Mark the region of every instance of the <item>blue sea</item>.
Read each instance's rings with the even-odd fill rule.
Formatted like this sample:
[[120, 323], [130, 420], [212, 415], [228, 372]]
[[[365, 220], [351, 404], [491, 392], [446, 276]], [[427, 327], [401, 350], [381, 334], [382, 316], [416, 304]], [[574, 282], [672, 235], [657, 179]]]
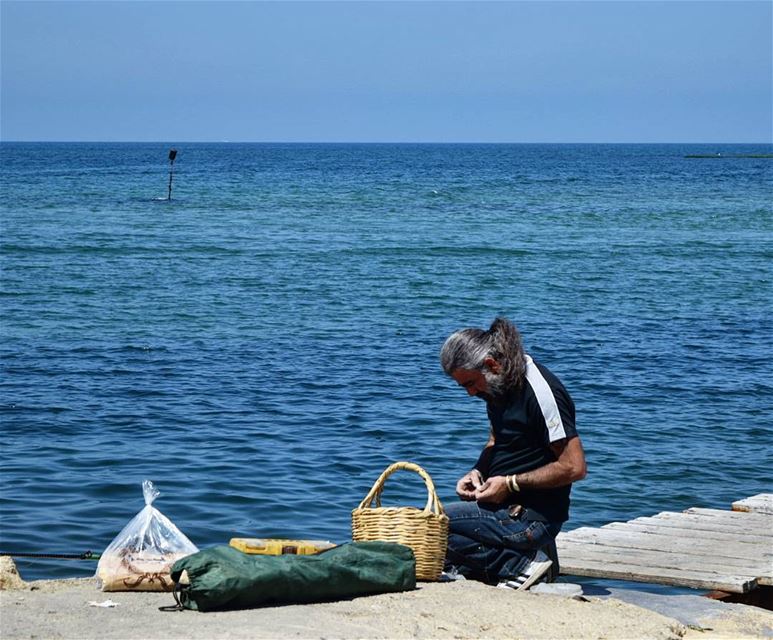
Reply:
[[[200, 548], [245, 536], [348, 540], [351, 515], [381, 472], [393, 461], [412, 460], [430, 472], [442, 501], [452, 501], [456, 479], [471, 467], [488, 435], [484, 403], [467, 397], [440, 369], [437, 355], [446, 335], [463, 326], [484, 326], [502, 314], [519, 325], [527, 351], [561, 377], [576, 402], [578, 427], [588, 455], [589, 476], [573, 488], [570, 529], [696, 506], [728, 509], [734, 500], [773, 489], [773, 365], [773, 158], [736, 157], [772, 153], [772, 145], [176, 144], [172, 199], [167, 201], [169, 144], [3, 143], [0, 147], [1, 206], [0, 548], [6, 552], [65, 553], [100, 552], [144, 505], [140, 483], [150, 478], [162, 493], [154, 504]], [[387, 480], [383, 503], [424, 506], [428, 491], [417, 475], [402, 471]], [[91, 575], [94, 561], [19, 560], [26, 579]]]

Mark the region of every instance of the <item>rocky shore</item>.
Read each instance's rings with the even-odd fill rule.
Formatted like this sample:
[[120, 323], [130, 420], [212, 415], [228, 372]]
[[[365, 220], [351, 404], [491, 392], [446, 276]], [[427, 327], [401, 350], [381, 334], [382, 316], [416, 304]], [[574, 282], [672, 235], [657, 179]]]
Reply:
[[358, 598], [344, 601], [221, 612], [163, 611], [158, 608], [175, 604], [171, 593], [105, 593], [98, 590], [94, 579], [23, 582], [7, 558], [0, 577], [0, 635], [4, 640], [53, 638], [76, 639], [133, 639], [346, 638], [423, 638], [624, 639], [773, 638], [773, 613], [753, 607], [720, 603], [689, 595], [700, 603], [689, 605], [674, 600], [674, 611], [684, 612], [696, 605], [691, 619], [674, 617], [654, 611], [658, 605], [640, 606], [612, 597], [567, 597], [499, 589], [470, 581], [443, 583], [421, 583], [415, 591]]

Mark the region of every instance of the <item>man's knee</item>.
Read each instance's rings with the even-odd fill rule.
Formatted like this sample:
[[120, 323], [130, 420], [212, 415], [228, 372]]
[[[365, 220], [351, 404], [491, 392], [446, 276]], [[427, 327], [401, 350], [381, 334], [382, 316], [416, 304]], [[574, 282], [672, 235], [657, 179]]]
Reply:
[[450, 527], [453, 531], [453, 526], [455, 521], [459, 521], [473, 519], [481, 517], [481, 512], [477, 503], [473, 501], [467, 502], [460, 501], [445, 505], [445, 513], [449, 519], [450, 523]]

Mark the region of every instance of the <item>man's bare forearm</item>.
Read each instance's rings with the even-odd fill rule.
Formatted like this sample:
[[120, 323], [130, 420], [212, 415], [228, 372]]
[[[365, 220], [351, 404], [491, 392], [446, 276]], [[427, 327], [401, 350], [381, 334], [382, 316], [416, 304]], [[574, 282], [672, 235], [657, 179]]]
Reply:
[[519, 488], [546, 489], [564, 486], [584, 478], [587, 472], [583, 449], [579, 437], [574, 438], [554, 444], [553, 449], [558, 459], [539, 468], [527, 472], [516, 474], [516, 480]]
[[492, 450], [491, 445], [486, 445], [482, 451], [480, 455], [473, 468], [478, 470], [484, 477], [488, 475], [489, 460], [491, 456]]
[[492, 453], [492, 448], [495, 442], [495, 440], [492, 427], [489, 428], [489, 438], [473, 468], [478, 470], [484, 477], [488, 475], [489, 460]]
[[557, 462], [553, 462], [533, 470], [516, 475], [516, 481], [521, 489], [544, 489], [555, 488], [567, 485], [576, 480], [570, 469], [569, 469]]

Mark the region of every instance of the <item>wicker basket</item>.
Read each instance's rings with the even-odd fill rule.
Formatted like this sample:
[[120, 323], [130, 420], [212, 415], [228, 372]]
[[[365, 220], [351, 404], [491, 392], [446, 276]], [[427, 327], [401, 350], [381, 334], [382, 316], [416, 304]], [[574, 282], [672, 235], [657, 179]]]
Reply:
[[[378, 540], [404, 544], [413, 550], [416, 560], [416, 576], [418, 580], [433, 581], [440, 579], [446, 553], [449, 521], [438, 498], [431, 478], [427, 472], [418, 465], [408, 462], [396, 462], [387, 468], [377, 480], [370, 491], [360, 504], [352, 513], [353, 541], [367, 541]], [[380, 501], [384, 483], [391, 474], [401, 469], [417, 472], [424, 480], [428, 491], [428, 500], [423, 510], [413, 507], [381, 507]], [[372, 507], [375, 499], [376, 507]]]

